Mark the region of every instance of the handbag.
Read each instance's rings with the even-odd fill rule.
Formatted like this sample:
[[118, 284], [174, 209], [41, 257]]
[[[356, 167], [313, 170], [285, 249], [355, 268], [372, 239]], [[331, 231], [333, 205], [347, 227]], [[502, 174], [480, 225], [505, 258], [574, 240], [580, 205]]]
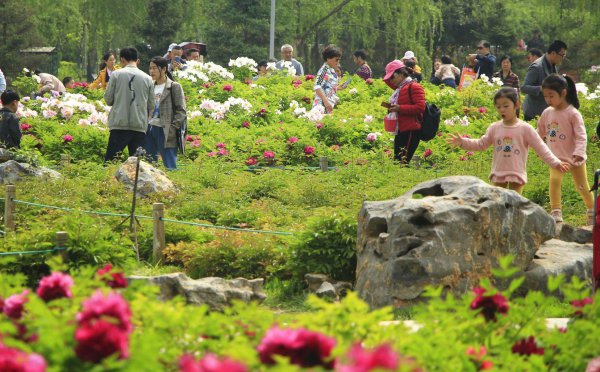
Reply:
[[384, 118], [384, 128], [386, 132], [391, 132], [389, 133], [397, 134], [398, 128], [398, 122], [397, 113], [395, 112], [389, 112]]

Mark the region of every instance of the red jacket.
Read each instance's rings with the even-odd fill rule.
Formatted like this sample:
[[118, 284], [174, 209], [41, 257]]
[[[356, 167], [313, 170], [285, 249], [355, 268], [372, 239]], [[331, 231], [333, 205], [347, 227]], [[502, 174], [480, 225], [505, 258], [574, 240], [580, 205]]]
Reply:
[[397, 104], [399, 105], [398, 118], [398, 124], [399, 132], [414, 131], [421, 129], [421, 122], [426, 103], [424, 90], [422, 86], [416, 82], [411, 82], [402, 87], [398, 96]]

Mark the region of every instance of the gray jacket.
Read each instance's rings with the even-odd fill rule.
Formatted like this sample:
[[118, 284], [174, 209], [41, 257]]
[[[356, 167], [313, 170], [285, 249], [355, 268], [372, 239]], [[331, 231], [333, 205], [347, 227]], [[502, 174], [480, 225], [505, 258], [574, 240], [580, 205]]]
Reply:
[[129, 130], [146, 133], [149, 115], [152, 111], [154, 107], [154, 84], [152, 78], [148, 75], [134, 66], [127, 66], [119, 70], [113, 71], [106, 90], [104, 94], [104, 98], [107, 104], [112, 107], [108, 116], [109, 130]]
[[558, 72], [557, 67], [549, 62], [545, 53], [544, 55], [533, 62], [528, 69], [523, 83], [520, 90], [527, 95], [523, 104], [523, 111], [526, 116], [533, 117], [540, 115], [548, 106], [545, 101], [542, 92], [541, 86], [544, 79], [551, 74]]
[[167, 78], [164, 91], [161, 96], [159, 106], [160, 123], [164, 130], [165, 148], [177, 148], [177, 131], [186, 119], [186, 105], [184, 93], [181, 85]]

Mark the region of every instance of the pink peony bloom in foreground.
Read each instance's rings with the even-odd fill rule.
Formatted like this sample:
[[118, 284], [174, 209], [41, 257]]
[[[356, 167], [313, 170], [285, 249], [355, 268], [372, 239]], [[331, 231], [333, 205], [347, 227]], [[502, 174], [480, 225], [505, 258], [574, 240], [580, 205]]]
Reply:
[[65, 297], [70, 298], [72, 297], [71, 288], [74, 284], [73, 279], [67, 274], [59, 272], [55, 272], [50, 275], [45, 277], [40, 280], [38, 288], [36, 292], [40, 298], [47, 302], [51, 301], [51, 300]]
[[73, 141], [73, 136], [72, 136], [68, 134], [67, 134], [62, 137], [64, 142], [64, 143], [68, 143]]
[[24, 311], [24, 304], [28, 302], [27, 296], [29, 292], [28, 290], [24, 290], [21, 294], [12, 295], [5, 300], [4, 301], [4, 306], [3, 308], [4, 314], [13, 319], [20, 319]]
[[514, 354], [525, 355], [530, 355], [534, 354], [543, 355], [544, 353], [544, 348], [539, 348], [534, 337], [530, 336], [529, 338], [525, 339], [526, 338], [521, 339], [513, 345], [511, 350]]
[[75, 348], [75, 352], [78, 358], [82, 360], [94, 363], [98, 363], [103, 359], [114, 354], [118, 354], [119, 358], [123, 359], [129, 356], [128, 334], [115, 325], [102, 319], [97, 319], [92, 322], [79, 326], [75, 333], [75, 339], [77, 343]]
[[275, 157], [275, 153], [272, 151], [264, 151], [263, 156], [266, 159], [274, 159]]
[[248, 128], [250, 127], [250, 123], [248, 121], [244, 121], [242, 125], [244, 128]]
[[333, 360], [329, 360], [333, 349], [336, 343], [335, 339], [331, 338], [319, 333], [307, 330], [303, 328], [295, 329], [281, 329], [275, 326], [268, 330], [257, 349], [258, 349], [260, 360], [264, 363], [270, 365], [275, 363], [274, 355], [278, 355], [288, 357], [291, 364], [307, 367], [322, 366], [326, 368], [333, 368]]
[[432, 150], [428, 148], [428, 149], [425, 150], [423, 154], [423, 158], [426, 158], [432, 155], [433, 154]]
[[374, 133], [369, 133], [366, 138], [367, 141], [370, 142], [375, 142], [377, 139], [377, 135]]
[[28, 354], [20, 350], [8, 347], [0, 344], [0, 371], [15, 372], [44, 372], [46, 369], [46, 363], [43, 357], [37, 354]]
[[575, 308], [574, 316], [580, 317], [584, 315], [582, 310], [586, 305], [590, 305], [593, 304], [593, 298], [589, 297], [587, 297], [581, 300], [575, 300], [571, 301], [571, 305]]
[[243, 364], [234, 360], [227, 358], [220, 358], [213, 354], [209, 353], [197, 362], [194, 357], [188, 354], [182, 356], [179, 360], [179, 371], [182, 372], [244, 372], [248, 371], [247, 367]]
[[481, 313], [487, 321], [496, 321], [496, 313], [507, 314], [509, 307], [507, 300], [503, 295], [499, 293], [489, 296], [484, 296], [486, 289], [479, 287], [472, 290], [476, 294], [476, 298], [472, 302], [470, 306], [471, 310], [476, 310], [481, 309]]
[[226, 148], [226, 144], [221, 142], [222, 143], [218, 143], [214, 146], [216, 146], [216, 148]]
[[197, 140], [193, 140], [192, 145], [192, 147], [196, 148], [200, 147], [200, 141], [196, 139]]
[[600, 370], [600, 357], [596, 357], [596, 358], [590, 360], [587, 365], [586, 368], [585, 372], [599, 372]]
[[20, 124], [21, 131], [27, 131], [32, 128], [32, 125], [31, 125], [27, 123], [21, 123], [21, 126]]
[[287, 142], [290, 143], [294, 143], [298, 142], [298, 138], [296, 137], [290, 137]]
[[304, 147], [304, 153], [307, 155], [311, 155], [315, 152], [315, 148], [312, 146], [308, 146], [308, 145]]
[[186, 142], [190, 142], [194, 141], [194, 137], [190, 136], [192, 135], [187, 135], [186, 138]]
[[97, 290], [91, 297], [83, 302], [83, 310], [77, 314], [77, 321], [80, 326], [85, 324], [92, 323], [100, 319], [110, 319], [111, 323], [118, 327], [118, 329], [126, 333], [130, 333], [133, 328], [131, 321], [131, 311], [127, 302], [121, 295], [113, 292], [104, 295], [101, 290]]
[[233, 87], [232, 85], [227, 84], [223, 86], [223, 90], [227, 91], [229, 91], [227, 92], [232, 91]]
[[227, 156], [229, 155], [229, 151], [228, 150], [224, 148], [220, 148], [217, 152], [217, 155], [222, 156]]
[[368, 77], [365, 81], [365, 83], [369, 85], [373, 84], [373, 79], [369, 78]]
[[257, 160], [253, 157], [249, 157], [251, 158], [246, 159], [245, 164], [249, 166], [255, 165], [257, 164]]
[[316, 123], [316, 125], [315, 125], [318, 130], [320, 130], [323, 126], [323, 124], [321, 123]]
[[109, 263], [100, 269], [96, 271], [96, 275], [104, 282], [110, 287], [114, 289], [119, 288], [127, 288], [127, 281], [124, 276], [123, 272], [117, 272], [113, 271], [113, 266]]
[[359, 342], [352, 346], [347, 355], [350, 363], [346, 365], [336, 365], [336, 372], [367, 372], [375, 370], [388, 370], [393, 371], [397, 370], [399, 363], [399, 357], [390, 346], [385, 344], [377, 347], [372, 350], [363, 349]]
[[479, 113], [480, 113], [484, 114], [488, 112], [487, 108], [485, 107], [479, 107], [478, 109]]
[[314, 79], [314, 75], [308, 74], [306, 75], [305, 76], [305, 80], [308, 81], [312, 80]]

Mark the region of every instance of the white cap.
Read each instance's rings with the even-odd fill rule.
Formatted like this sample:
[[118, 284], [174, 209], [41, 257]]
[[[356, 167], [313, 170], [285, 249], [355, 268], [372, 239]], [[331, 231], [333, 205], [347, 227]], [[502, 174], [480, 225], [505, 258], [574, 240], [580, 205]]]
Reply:
[[406, 51], [403, 57], [403, 59], [410, 59], [415, 58], [414, 52], [410, 51]]
[[177, 43], [171, 43], [168, 48], [168, 52], [171, 52], [175, 46], [179, 46], [178, 45]]

